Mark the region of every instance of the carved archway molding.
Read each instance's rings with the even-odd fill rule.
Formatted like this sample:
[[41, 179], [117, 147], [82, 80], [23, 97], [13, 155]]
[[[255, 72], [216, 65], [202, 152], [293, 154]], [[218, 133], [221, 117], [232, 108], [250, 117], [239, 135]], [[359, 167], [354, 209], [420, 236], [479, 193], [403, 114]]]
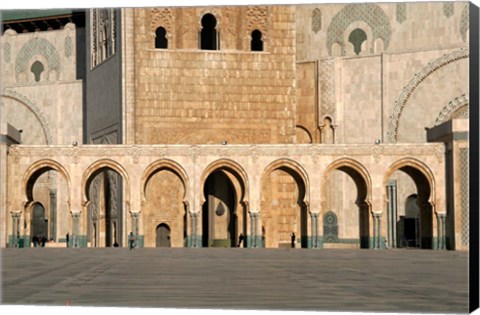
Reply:
[[[214, 171], [222, 169], [228, 169], [233, 171], [231, 175], [238, 176], [241, 181], [240, 185], [243, 185], [243, 195], [241, 199], [240, 197], [240, 202], [245, 202], [243, 203], [248, 204], [249, 200], [249, 182], [247, 173], [241, 165], [234, 161], [230, 159], [221, 159], [213, 162], [206, 167], [201, 176], [200, 181], [200, 185], [204, 185], [207, 179]], [[200, 194], [201, 197], [200, 204], [204, 204], [206, 201], [205, 197], [203, 193]]]
[[93, 180], [92, 175], [104, 168], [110, 169], [116, 172], [121, 176], [124, 181], [125, 200], [126, 204], [130, 202], [130, 180], [127, 172], [122, 165], [115, 161], [110, 159], [101, 159], [94, 162], [87, 167], [83, 174], [81, 187], [82, 191], [82, 205], [88, 206], [89, 202], [88, 190], [90, 182]]
[[172, 160], [168, 159], [159, 159], [159, 160], [152, 162], [145, 170], [142, 176], [141, 181], [141, 189], [142, 203], [146, 202], [146, 193], [145, 195], [147, 185], [150, 179], [157, 171], [164, 170], [168, 170], [172, 172], [178, 176], [182, 182], [184, 188], [184, 192], [183, 201], [185, 205], [189, 204], [187, 199], [189, 195], [189, 186], [190, 188], [189, 179], [187, 173], [182, 166], [178, 163]]
[[464, 94], [449, 102], [441, 111], [438, 115], [436, 120], [434, 126], [437, 126], [445, 122], [450, 119], [451, 115], [457, 110], [464, 106], [470, 105], [469, 104], [469, 96], [465, 94]]
[[[421, 161], [411, 157], [406, 157], [398, 160], [388, 167], [383, 182], [383, 187], [387, 187], [388, 182], [389, 178], [393, 175], [393, 173], [405, 167], [409, 167], [413, 168], [421, 173], [425, 178], [430, 186], [430, 195], [428, 201], [433, 207], [433, 208], [436, 213], [435, 200], [435, 179], [434, 175], [432, 171], [426, 164]], [[412, 179], [417, 185], [416, 179], [412, 178]], [[384, 200], [386, 205], [387, 199]]]
[[1, 96], [6, 98], [10, 98], [23, 104], [33, 113], [40, 123], [42, 130], [46, 140], [46, 144], [49, 145], [53, 144], [52, 135], [48, 121], [45, 116], [41, 109], [33, 102], [25, 96], [13, 90], [3, 89]]
[[[31, 194], [30, 189], [33, 189], [33, 185], [37, 178], [42, 174], [47, 171], [51, 171], [52, 170], [62, 174], [67, 183], [67, 204], [70, 205], [70, 188], [71, 182], [70, 177], [67, 171], [62, 164], [54, 160], [50, 159], [42, 159], [31, 164], [26, 170], [23, 177], [22, 183], [22, 187], [24, 194], [24, 205], [26, 209], [33, 201], [33, 197]], [[32, 187], [29, 186], [32, 185]]]
[[393, 112], [390, 118], [388, 136], [389, 143], [396, 143], [397, 141], [399, 119], [408, 100], [420, 83], [421, 83], [429, 76], [437, 70], [449, 64], [459, 60], [469, 58], [469, 50], [465, 48], [461, 48], [461, 49], [453, 51], [438, 58], [431, 62], [414, 75], [413, 79], [405, 86], [394, 104]]
[[[326, 208], [327, 183], [328, 183], [327, 179], [331, 172], [335, 170], [339, 170], [342, 171], [341, 168], [348, 168], [352, 170], [358, 174], [361, 178], [366, 186], [366, 194], [364, 202], [365, 202], [371, 211], [372, 182], [370, 174], [363, 164], [353, 159], [349, 158], [340, 158], [340, 159], [333, 161], [326, 169], [323, 174], [322, 194], [321, 195], [322, 197], [320, 213], [321, 211]], [[346, 173], [351, 177], [351, 174]], [[356, 186], [358, 184], [355, 182]]]
[[303, 182], [305, 193], [304, 197], [302, 201], [307, 207], [309, 206], [310, 196], [310, 186], [308, 174], [303, 166], [297, 162], [291, 159], [285, 158], [281, 158], [272, 162], [266, 167], [262, 173], [261, 179], [268, 175], [272, 172], [278, 169], [285, 168], [289, 169], [295, 173], [296, 175], [300, 177]]

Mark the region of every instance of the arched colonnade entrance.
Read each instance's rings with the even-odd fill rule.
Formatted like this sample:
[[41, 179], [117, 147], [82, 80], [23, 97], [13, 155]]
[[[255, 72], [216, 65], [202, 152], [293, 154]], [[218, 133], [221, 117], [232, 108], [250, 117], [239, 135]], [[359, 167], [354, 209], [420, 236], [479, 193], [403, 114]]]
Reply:
[[[98, 146], [58, 147], [52, 158], [45, 158], [38, 147], [16, 146], [9, 160], [15, 167], [11, 167], [9, 204], [16, 205], [17, 211], [10, 211], [8, 238], [11, 245], [17, 245], [20, 239], [29, 244], [34, 234], [45, 234], [60, 243], [65, 241], [65, 235], [69, 232], [71, 247], [92, 247], [127, 246], [127, 236], [132, 231], [136, 237], [136, 247], [229, 247], [306, 248], [379, 248], [392, 247], [445, 248], [445, 231], [444, 162], [437, 154], [439, 144], [417, 145], [415, 158], [399, 154], [397, 146], [382, 145], [382, 156], [372, 157], [372, 146], [356, 147], [357, 151], [347, 157], [343, 145], [263, 146], [161, 146], [153, 149], [139, 146], [110, 146], [99, 159]], [[62, 202], [58, 201], [52, 220], [52, 202], [46, 203], [35, 195], [38, 179], [49, 172], [56, 173], [56, 180], [62, 183]], [[23, 187], [20, 191], [13, 187]]]

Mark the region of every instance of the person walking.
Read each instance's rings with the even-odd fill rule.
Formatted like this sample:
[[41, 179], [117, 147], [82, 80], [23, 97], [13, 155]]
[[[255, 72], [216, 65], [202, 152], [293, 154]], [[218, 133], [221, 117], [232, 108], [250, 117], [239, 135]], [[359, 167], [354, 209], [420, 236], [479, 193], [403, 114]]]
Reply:
[[130, 247], [129, 245], [130, 250], [132, 250], [134, 246], [135, 237], [133, 233], [134, 232], [130, 232], [129, 237], [129, 243]]
[[292, 232], [291, 237], [291, 248], [295, 248], [295, 241], [296, 237], [294, 232]]
[[240, 233], [239, 238], [238, 246], [236, 247], [240, 247], [244, 239], [243, 233]]
[[66, 247], [69, 247], [69, 234], [67, 231], [66, 238]]

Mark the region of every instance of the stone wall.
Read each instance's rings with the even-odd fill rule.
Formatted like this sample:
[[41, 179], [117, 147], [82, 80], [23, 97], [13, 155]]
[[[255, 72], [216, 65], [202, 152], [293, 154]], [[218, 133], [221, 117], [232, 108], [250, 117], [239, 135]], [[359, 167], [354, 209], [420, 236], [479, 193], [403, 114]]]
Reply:
[[[135, 68], [136, 74], [135, 93], [136, 99], [135, 110], [137, 143], [220, 143], [224, 140], [230, 143], [292, 143], [294, 137], [295, 90], [294, 35], [294, 8], [279, 6], [257, 7], [170, 9], [164, 12], [152, 9], [135, 9]], [[217, 17], [221, 49], [215, 51], [198, 49], [198, 35], [201, 19], [207, 12]], [[261, 29], [265, 39], [263, 52], [251, 52], [247, 38], [253, 29]], [[168, 29], [169, 49], [154, 49], [155, 28], [161, 25]]]

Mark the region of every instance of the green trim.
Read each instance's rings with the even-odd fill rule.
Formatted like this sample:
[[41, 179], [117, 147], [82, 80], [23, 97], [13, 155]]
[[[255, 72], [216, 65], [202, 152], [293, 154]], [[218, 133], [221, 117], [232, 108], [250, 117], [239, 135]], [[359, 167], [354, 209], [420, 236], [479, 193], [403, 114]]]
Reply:
[[453, 133], [453, 140], [468, 140], [469, 133], [467, 132], [457, 132]]
[[[430, 247], [434, 250], [439, 250], [438, 241], [439, 241], [438, 237], [433, 237], [431, 238], [432, 242], [432, 247]], [[429, 238], [422, 238], [422, 243], [424, 242], [428, 242], [429, 240]]]
[[73, 10], [65, 9], [48, 9], [42, 10], [39, 9], [35, 10], [1, 10], [1, 22], [10, 22], [26, 20], [33, 19], [38, 19], [58, 16], [71, 15], [73, 12]]
[[360, 239], [340, 239], [340, 238], [336, 240], [326, 240], [324, 241], [322, 240], [324, 244], [334, 243], [349, 244], [358, 244], [360, 243]]
[[231, 240], [229, 239], [215, 239], [209, 241], [209, 247], [215, 247], [230, 248], [231, 246]]

